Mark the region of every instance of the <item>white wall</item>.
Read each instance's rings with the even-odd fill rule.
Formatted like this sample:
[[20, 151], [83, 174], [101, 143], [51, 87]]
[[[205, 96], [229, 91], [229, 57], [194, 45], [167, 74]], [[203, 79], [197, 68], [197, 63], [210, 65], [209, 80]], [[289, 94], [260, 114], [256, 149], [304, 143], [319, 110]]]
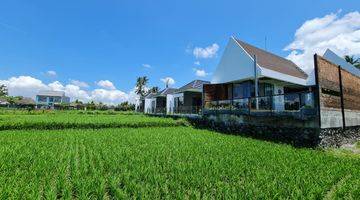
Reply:
[[[231, 37], [227, 45], [215, 72], [212, 79], [211, 83], [215, 84], [218, 83], [224, 83], [241, 80], [249, 79], [253, 79], [254, 75], [254, 64], [253, 55], [249, 55], [234, 38]], [[285, 74], [266, 68], [257, 65], [257, 72], [259, 77], [267, 77], [296, 84], [303, 85], [309, 85], [308, 80], [299, 78]]]
[[252, 78], [254, 77], [254, 64], [253, 60], [246, 52], [232, 37], [230, 39], [221, 58], [220, 62], [213, 76], [211, 83], [215, 84], [218, 83], [223, 83]]
[[166, 110], [167, 114], [173, 114], [174, 104], [174, 95], [172, 94], [167, 94], [166, 101]]
[[[273, 97], [274, 107], [275, 111], [283, 111], [285, 110], [285, 106], [284, 95], [279, 95], [281, 96], [275, 96]], [[284, 86], [279, 84], [274, 84], [274, 95], [284, 94]]]
[[153, 98], [145, 98], [145, 102], [144, 111], [146, 113], [151, 113], [148, 111], [152, 109], [152, 101], [156, 100]]

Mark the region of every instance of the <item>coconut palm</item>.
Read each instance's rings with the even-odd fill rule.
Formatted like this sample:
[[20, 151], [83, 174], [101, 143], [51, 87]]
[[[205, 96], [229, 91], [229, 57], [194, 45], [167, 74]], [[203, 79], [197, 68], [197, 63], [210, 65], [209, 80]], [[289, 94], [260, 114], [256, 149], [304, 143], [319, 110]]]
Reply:
[[358, 57], [356, 60], [354, 56], [352, 56], [346, 55], [345, 58], [346, 62], [350, 63], [351, 64], [360, 69], [360, 60]]
[[151, 93], [157, 93], [159, 91], [159, 87], [155, 86], [153, 87], [148, 91]]
[[146, 92], [146, 86], [148, 82], [149, 79], [145, 76], [141, 77], [138, 77], [136, 83], [136, 92], [135, 90], [136, 94], [137, 94], [141, 96], [144, 96]]

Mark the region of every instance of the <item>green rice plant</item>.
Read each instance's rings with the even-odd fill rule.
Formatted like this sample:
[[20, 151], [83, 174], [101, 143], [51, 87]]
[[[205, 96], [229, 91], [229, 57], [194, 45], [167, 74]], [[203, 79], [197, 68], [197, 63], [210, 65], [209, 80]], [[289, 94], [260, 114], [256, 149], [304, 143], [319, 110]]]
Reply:
[[96, 113], [92, 111], [88, 111], [84, 113], [80, 113], [75, 111], [47, 111], [42, 114], [4, 114], [0, 115], [0, 130], [9, 130], [32, 129], [44, 130], [65, 129], [71, 128], [86, 129], [113, 128], [130, 127], [134, 128], [141, 127], [155, 127], [178, 126], [183, 126], [187, 121], [182, 119], [176, 120], [168, 118], [149, 117], [144, 115], [125, 113], [109, 113], [108, 111]]
[[194, 129], [190, 127], [148, 127], [146, 128], [123, 128], [94, 130], [90, 129], [82, 130], [78, 129], [52, 130], [2, 131], [0, 135], [0, 183], [0, 199], [38, 199], [42, 198], [87, 199], [128, 199], [132, 198], [155, 199], [323, 199], [360, 199], [360, 159], [337, 157], [322, 151], [306, 149], [298, 149], [290, 146], [229, 135], [224, 135], [211, 131]]

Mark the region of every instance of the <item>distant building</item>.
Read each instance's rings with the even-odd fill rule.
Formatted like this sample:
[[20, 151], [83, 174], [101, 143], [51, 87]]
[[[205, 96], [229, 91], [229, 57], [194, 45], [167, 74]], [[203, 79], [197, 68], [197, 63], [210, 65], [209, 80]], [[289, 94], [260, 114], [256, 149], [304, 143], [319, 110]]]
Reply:
[[65, 97], [65, 92], [59, 91], [40, 91], [36, 96], [36, 107], [39, 108], [55, 108], [57, 104], [58, 105], [66, 103], [65, 104], [71, 103], [70, 102], [70, 98], [66, 96]]
[[172, 88], [166, 88], [161, 91], [157, 93], [152, 93], [148, 94], [145, 98], [144, 112], [148, 114], [166, 114], [167, 96], [169, 94], [175, 93], [174, 92], [178, 89]]
[[181, 87], [173, 93], [167, 94], [167, 114], [171, 115], [172, 114], [182, 114], [186, 115], [191, 114], [200, 114], [202, 106], [202, 93], [203, 85], [206, 84], [210, 84], [210, 82], [208, 81], [199, 80], [195, 80]]

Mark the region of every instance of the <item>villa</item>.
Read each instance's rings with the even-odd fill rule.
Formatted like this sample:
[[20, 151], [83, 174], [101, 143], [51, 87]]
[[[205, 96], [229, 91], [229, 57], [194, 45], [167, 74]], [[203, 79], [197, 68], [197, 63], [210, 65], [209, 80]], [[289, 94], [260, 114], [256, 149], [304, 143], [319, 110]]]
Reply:
[[[360, 80], [360, 70], [349, 64], [330, 50], [325, 53], [323, 57], [314, 55], [314, 67], [308, 75], [301, 68], [291, 61], [246, 43], [231, 36], [210, 84], [203, 84], [203, 115], [209, 119], [225, 122], [231, 120], [241, 124], [261, 126], [319, 128], [330, 128], [354, 126], [360, 125]], [[340, 78], [342, 74], [346, 74], [346, 79]]]
[[281, 114], [300, 115], [303, 108], [315, 110], [314, 93], [314, 88], [308, 75], [299, 67], [291, 61], [258, 48], [232, 37], [227, 46], [210, 84], [204, 85], [204, 110], [203, 114], [219, 113], [250, 114], [258, 115]]
[[57, 107], [58, 105], [63, 104], [69, 104], [70, 102], [70, 98], [66, 96], [65, 97], [65, 92], [59, 91], [40, 91], [36, 96], [36, 107], [39, 108], [44, 108], [49, 109], [49, 108], [53, 109]]
[[166, 88], [157, 93], [149, 93], [146, 97], [145, 95], [144, 104], [144, 113], [149, 114], [166, 114], [166, 109], [167, 95], [170, 94], [171, 94], [177, 90], [174, 88]]
[[195, 80], [181, 87], [173, 93], [167, 94], [167, 101], [166, 106], [167, 110], [166, 110], [168, 115], [176, 115], [180, 114], [181, 115], [196, 114], [201, 114], [202, 104], [202, 92], [203, 86], [204, 84], [208, 84], [211, 82], [207, 81], [199, 80]]

